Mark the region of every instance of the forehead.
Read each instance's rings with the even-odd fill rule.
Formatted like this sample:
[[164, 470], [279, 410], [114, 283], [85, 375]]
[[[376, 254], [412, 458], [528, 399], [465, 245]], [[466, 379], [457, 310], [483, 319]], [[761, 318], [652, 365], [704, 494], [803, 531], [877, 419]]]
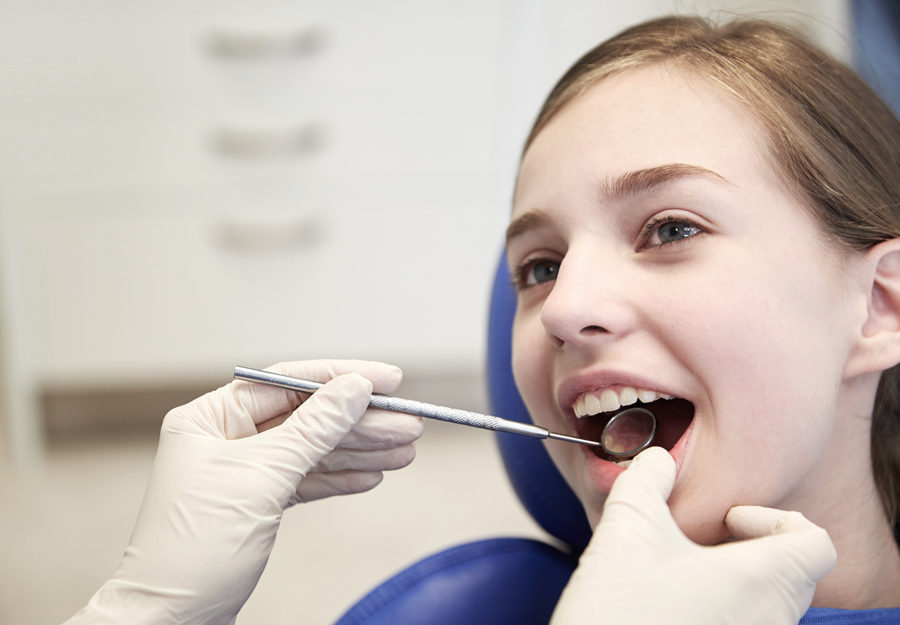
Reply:
[[751, 112], [726, 93], [691, 71], [671, 66], [656, 65], [627, 71], [605, 78], [567, 104], [537, 136], [523, 158], [515, 195], [514, 215], [553, 202], [555, 194], [565, 191], [569, 202], [578, 189], [589, 196], [584, 200], [595, 200], [597, 191], [616, 178], [631, 172], [676, 163], [705, 168], [738, 185], [781, 185], [769, 165], [764, 129]]

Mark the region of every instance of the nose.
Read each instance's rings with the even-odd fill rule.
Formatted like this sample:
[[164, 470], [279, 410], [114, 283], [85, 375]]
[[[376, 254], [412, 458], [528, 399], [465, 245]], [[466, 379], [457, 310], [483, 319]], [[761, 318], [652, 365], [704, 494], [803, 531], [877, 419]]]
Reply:
[[541, 312], [541, 321], [551, 343], [557, 347], [595, 346], [621, 338], [633, 329], [636, 321], [636, 313], [630, 293], [632, 287], [623, 262], [612, 254], [593, 249], [577, 250], [570, 247], [562, 263], [551, 291], [544, 302]]

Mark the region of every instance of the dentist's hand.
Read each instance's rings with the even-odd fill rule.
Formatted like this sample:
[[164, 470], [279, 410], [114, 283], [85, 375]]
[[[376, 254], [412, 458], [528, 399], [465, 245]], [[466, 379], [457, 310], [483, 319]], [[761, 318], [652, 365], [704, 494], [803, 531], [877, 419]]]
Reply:
[[356, 361], [312, 361], [280, 364], [270, 369], [290, 376], [328, 382], [312, 396], [237, 380], [169, 413], [164, 420], [157, 455], [135, 528], [119, 570], [94, 596], [86, 607], [68, 622], [72, 625], [87, 623], [231, 624], [259, 580], [271, 551], [284, 509], [295, 503], [371, 489], [381, 481], [381, 471], [405, 467], [414, 457], [413, 443], [424, 431], [421, 418], [367, 409], [371, 392], [390, 393], [399, 385], [402, 375], [398, 368], [379, 363]]
[[651, 448], [641, 453], [615, 482], [594, 535], [561, 598], [552, 619], [552, 625], [582, 625], [591, 623], [639, 625], [680, 624], [702, 625], [739, 624], [796, 625], [811, 603], [816, 583], [834, 568], [837, 554], [826, 532], [797, 513], [750, 506], [732, 507], [726, 518], [726, 526], [739, 541], [707, 548], [693, 543], [678, 528], [666, 503], [674, 484], [676, 470], [671, 456], [661, 448]]

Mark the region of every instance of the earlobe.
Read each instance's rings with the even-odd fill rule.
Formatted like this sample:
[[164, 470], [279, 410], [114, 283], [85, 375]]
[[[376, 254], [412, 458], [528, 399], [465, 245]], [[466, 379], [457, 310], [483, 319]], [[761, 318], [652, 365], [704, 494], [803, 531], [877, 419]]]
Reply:
[[900, 239], [893, 239], [876, 245], [865, 253], [865, 261], [868, 268], [865, 285], [868, 299], [866, 319], [862, 327], [858, 343], [848, 365], [853, 374], [872, 373], [886, 370], [900, 363]]

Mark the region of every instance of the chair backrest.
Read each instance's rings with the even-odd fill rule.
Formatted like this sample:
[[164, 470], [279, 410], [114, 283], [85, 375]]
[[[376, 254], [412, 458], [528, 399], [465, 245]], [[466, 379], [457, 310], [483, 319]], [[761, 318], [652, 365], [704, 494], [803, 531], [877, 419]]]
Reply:
[[[517, 495], [533, 518], [549, 533], [579, 552], [585, 548], [591, 536], [591, 529], [582, 506], [552, 462], [540, 440], [507, 434], [498, 434], [498, 444], [508, 474]], [[516, 308], [516, 295], [511, 282], [505, 255], [501, 255], [492, 290], [488, 335], [488, 360], [487, 367], [489, 396], [492, 414], [506, 419], [530, 423], [531, 419], [514, 382], [511, 363], [512, 324]]]
[[485, 625], [547, 625], [562, 592], [577, 564], [576, 558], [544, 543], [523, 538], [496, 538], [465, 544], [442, 551], [420, 561], [397, 574], [369, 593], [342, 616], [337, 625]]

